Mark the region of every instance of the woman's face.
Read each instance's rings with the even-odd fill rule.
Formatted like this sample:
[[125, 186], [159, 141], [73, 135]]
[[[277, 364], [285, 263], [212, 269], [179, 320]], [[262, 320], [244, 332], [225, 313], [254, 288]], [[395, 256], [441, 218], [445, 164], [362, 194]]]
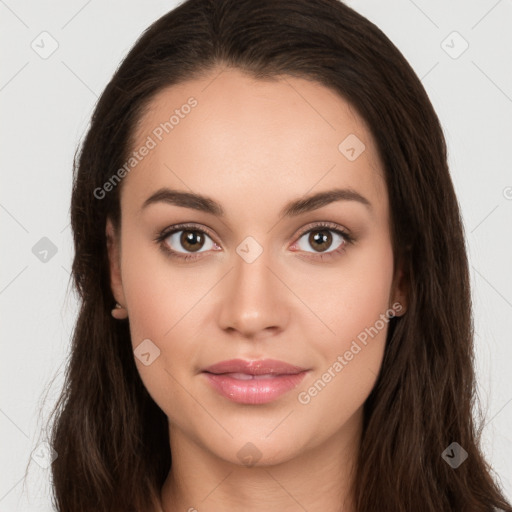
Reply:
[[[373, 387], [381, 365], [392, 304], [399, 315], [406, 310], [400, 282], [394, 279], [387, 190], [374, 141], [358, 114], [334, 92], [317, 83], [290, 77], [271, 82], [256, 81], [236, 70], [217, 70], [206, 78], [171, 87], [156, 96], [137, 127], [133, 158], [127, 162], [122, 185], [120, 238], [111, 248], [111, 280], [115, 298], [127, 309], [135, 361], [148, 392], [170, 420], [171, 445], [176, 438], [217, 458], [238, 464], [277, 464], [332, 442], [351, 444], [361, 425], [363, 403]], [[229, 366], [205, 372], [211, 365], [236, 359], [248, 363], [246, 367]], [[250, 362], [270, 359], [280, 361], [299, 369]]]

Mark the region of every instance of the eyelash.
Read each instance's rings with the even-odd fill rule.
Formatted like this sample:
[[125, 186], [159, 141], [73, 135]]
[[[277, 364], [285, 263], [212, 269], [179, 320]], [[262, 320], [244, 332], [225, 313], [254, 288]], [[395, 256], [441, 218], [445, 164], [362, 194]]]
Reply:
[[[201, 257], [200, 253], [194, 254], [182, 254], [169, 248], [165, 241], [172, 234], [182, 231], [198, 232], [206, 235], [213, 240], [212, 235], [207, 231], [195, 225], [189, 224], [178, 224], [170, 228], [166, 228], [157, 235], [155, 241], [169, 257], [185, 261], [195, 260]], [[344, 230], [334, 224], [327, 222], [319, 222], [298, 235], [297, 241], [301, 239], [304, 235], [314, 231], [331, 231], [343, 237], [344, 241], [340, 247], [332, 252], [324, 253], [317, 253], [315, 257], [307, 256], [306, 258], [323, 260], [330, 259], [339, 255], [345, 251], [348, 245], [353, 244], [355, 239]]]

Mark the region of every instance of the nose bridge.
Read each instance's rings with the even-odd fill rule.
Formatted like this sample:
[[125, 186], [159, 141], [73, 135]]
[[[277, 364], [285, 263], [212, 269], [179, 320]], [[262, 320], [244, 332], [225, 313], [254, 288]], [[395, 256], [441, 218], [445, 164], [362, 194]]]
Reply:
[[247, 336], [252, 336], [269, 328], [282, 329], [287, 320], [285, 310], [285, 300], [279, 287], [280, 282], [271, 270], [274, 265], [272, 251], [261, 244], [253, 237], [247, 237], [237, 246], [233, 261], [234, 268], [227, 282], [219, 320], [224, 329], [234, 329]]
[[256, 247], [256, 242], [248, 240], [243, 242], [237, 247], [236, 254], [234, 258], [234, 274], [233, 279], [236, 293], [246, 296], [248, 291], [250, 296], [256, 296], [262, 293], [269, 293], [269, 287], [272, 287], [272, 274], [269, 269], [272, 264], [272, 257], [270, 249], [264, 248], [259, 243]]

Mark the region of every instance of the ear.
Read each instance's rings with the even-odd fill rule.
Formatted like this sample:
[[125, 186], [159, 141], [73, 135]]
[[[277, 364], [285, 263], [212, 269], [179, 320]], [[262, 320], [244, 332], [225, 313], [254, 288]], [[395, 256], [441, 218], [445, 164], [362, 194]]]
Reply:
[[408, 302], [408, 280], [404, 270], [404, 260], [401, 259], [398, 265], [395, 274], [390, 297], [390, 309], [394, 310], [397, 317], [404, 315], [407, 310]]
[[110, 218], [107, 218], [106, 227], [106, 234], [110, 274], [110, 284], [112, 292], [117, 303], [124, 307], [126, 306], [121, 276], [120, 259], [120, 238], [114, 227]]

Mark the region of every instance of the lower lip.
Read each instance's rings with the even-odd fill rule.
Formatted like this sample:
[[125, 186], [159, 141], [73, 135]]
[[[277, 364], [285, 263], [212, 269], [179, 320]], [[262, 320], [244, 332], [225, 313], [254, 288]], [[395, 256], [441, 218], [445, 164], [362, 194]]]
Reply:
[[307, 371], [304, 371], [297, 374], [291, 374], [262, 379], [241, 380], [231, 377], [227, 374], [215, 374], [204, 372], [211, 386], [224, 397], [235, 402], [243, 404], [264, 404], [272, 401], [294, 388], [302, 381]]

